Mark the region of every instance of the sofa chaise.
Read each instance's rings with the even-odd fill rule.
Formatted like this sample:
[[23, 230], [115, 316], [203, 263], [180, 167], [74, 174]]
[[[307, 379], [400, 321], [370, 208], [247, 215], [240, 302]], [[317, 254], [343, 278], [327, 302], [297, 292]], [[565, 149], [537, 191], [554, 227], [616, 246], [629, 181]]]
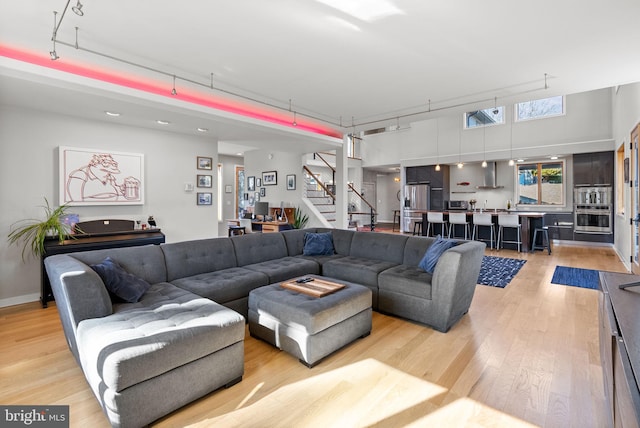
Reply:
[[[51, 256], [44, 260], [68, 344], [111, 424], [122, 427], [143, 426], [212, 391], [239, 382], [243, 375], [245, 321], [248, 311], [248, 297], [251, 290], [301, 275], [316, 274], [361, 284], [372, 290], [372, 309], [416, 321], [445, 333], [469, 310], [486, 244], [473, 241], [463, 242], [441, 254], [432, 275], [417, 266], [435, 238], [316, 228], [264, 234], [251, 234], [140, 247], [100, 250]], [[136, 302], [119, 302], [106, 288], [105, 281], [91, 266], [103, 263], [107, 257], [134, 278], [150, 285]], [[330, 233], [332, 243], [332, 255], [305, 255], [305, 237], [307, 233]]]

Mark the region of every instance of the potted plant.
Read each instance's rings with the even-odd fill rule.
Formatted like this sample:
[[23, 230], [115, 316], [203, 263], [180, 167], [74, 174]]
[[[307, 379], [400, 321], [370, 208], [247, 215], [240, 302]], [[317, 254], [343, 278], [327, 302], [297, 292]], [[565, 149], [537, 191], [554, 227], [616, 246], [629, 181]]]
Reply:
[[11, 229], [8, 238], [10, 244], [16, 244], [20, 241], [24, 241], [22, 252], [22, 258], [25, 259], [25, 254], [28, 248], [34, 256], [40, 257], [45, 253], [44, 242], [46, 237], [57, 237], [62, 242], [69, 234], [69, 225], [63, 223], [62, 216], [64, 216], [68, 207], [66, 204], [53, 209], [46, 198], [44, 198], [46, 205], [41, 207], [45, 210], [45, 220], [31, 219], [27, 219], [21, 220], [11, 225]]
[[308, 216], [301, 211], [299, 207], [297, 207], [294, 211], [294, 220], [292, 224], [293, 229], [303, 229], [308, 221]]

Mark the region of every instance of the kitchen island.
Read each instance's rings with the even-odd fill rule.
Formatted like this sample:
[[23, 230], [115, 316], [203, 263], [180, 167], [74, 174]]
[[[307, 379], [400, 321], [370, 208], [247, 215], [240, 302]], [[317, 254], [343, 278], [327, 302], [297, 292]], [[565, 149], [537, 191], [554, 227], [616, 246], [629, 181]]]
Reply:
[[[491, 210], [484, 210], [481, 212], [491, 214], [493, 223], [498, 231], [498, 215], [503, 214], [518, 214], [521, 227], [521, 237], [522, 241], [521, 252], [528, 252], [532, 247], [533, 234], [536, 228], [540, 228], [544, 226], [544, 212], [534, 212], [510, 210], [499, 210], [495, 209]], [[427, 212], [439, 212], [443, 213], [445, 220], [448, 221], [449, 211], [437, 211], [431, 210], [422, 212], [422, 219], [423, 223], [422, 234], [426, 235], [428, 221], [427, 220]], [[473, 217], [474, 211], [450, 211], [455, 213], [465, 212], [471, 228], [473, 228]], [[480, 210], [476, 210], [475, 213], [480, 213]]]

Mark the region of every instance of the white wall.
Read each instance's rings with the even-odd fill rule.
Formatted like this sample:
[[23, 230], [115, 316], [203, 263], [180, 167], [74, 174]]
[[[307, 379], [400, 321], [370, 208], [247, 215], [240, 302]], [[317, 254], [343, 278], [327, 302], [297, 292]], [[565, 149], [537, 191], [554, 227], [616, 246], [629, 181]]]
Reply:
[[[282, 201], [285, 207], [302, 207], [301, 197], [304, 183], [302, 172], [302, 155], [298, 153], [286, 152], [280, 152], [265, 150], [246, 151], [244, 155], [245, 177], [254, 176], [257, 178], [262, 178], [262, 173], [268, 171], [277, 171], [277, 185], [264, 186], [266, 195], [261, 201], [269, 202], [269, 207], [279, 207]], [[293, 173], [296, 177], [296, 190], [287, 190], [286, 185], [286, 176]], [[256, 192], [260, 191], [260, 187], [256, 187]]]
[[[633, 83], [635, 84], [626, 85], [619, 87], [618, 91], [612, 95], [613, 103], [613, 132], [616, 148], [624, 144], [625, 157], [630, 157], [629, 143], [631, 130], [640, 122], [640, 83]], [[624, 197], [624, 214], [617, 213], [614, 219], [615, 223], [615, 229], [614, 246], [622, 261], [630, 268], [630, 262], [632, 241], [631, 230], [629, 223], [632, 211], [630, 206], [631, 192], [630, 188], [627, 184], [624, 188], [624, 195], [616, 195], [616, 198]], [[616, 168], [620, 167], [616, 164]]]
[[[58, 168], [57, 147], [61, 145], [138, 153], [145, 154], [145, 181], [146, 189], [144, 206], [111, 206], [75, 207], [70, 211], [79, 214], [81, 220], [109, 218], [126, 219], [146, 218], [153, 214], [165, 234], [167, 242], [218, 236], [216, 197], [212, 206], [196, 206], [196, 191], [184, 192], [185, 183], [196, 184], [196, 175], [203, 172], [196, 169], [196, 156], [212, 156], [214, 165], [218, 162], [216, 141], [200, 137], [192, 137], [151, 129], [143, 129], [16, 108], [0, 107], [0, 231], [5, 238], [12, 223], [25, 218], [41, 218], [45, 196], [52, 205], [58, 205]], [[0, 307], [40, 299], [40, 263], [32, 257], [24, 263], [21, 258], [21, 247], [8, 245], [7, 239], [0, 239]], [[217, 187], [216, 171], [212, 170], [214, 191]]]
[[514, 157], [535, 157], [610, 150], [614, 150], [611, 111], [611, 88], [566, 96], [566, 115], [558, 117], [515, 123], [511, 132], [513, 109], [510, 104], [505, 110], [506, 124], [485, 128], [464, 130], [462, 113], [454, 113], [433, 119], [412, 123], [410, 129], [393, 132], [388, 132], [366, 136], [363, 142], [363, 167], [370, 167], [388, 165], [414, 166], [419, 165], [435, 165], [439, 154], [440, 163], [454, 164], [462, 153], [462, 162], [482, 161], [485, 144], [487, 160], [508, 160], [510, 156], [510, 141], [512, 141]]
[[[226, 220], [236, 218], [236, 212], [235, 208], [237, 204], [236, 191], [237, 193], [235, 171], [237, 166], [243, 166], [244, 162], [243, 157], [220, 155], [218, 161], [222, 166], [222, 220], [218, 226], [218, 236], [226, 236], [228, 233], [228, 224]], [[230, 184], [232, 187], [232, 193], [225, 193], [225, 187]]]

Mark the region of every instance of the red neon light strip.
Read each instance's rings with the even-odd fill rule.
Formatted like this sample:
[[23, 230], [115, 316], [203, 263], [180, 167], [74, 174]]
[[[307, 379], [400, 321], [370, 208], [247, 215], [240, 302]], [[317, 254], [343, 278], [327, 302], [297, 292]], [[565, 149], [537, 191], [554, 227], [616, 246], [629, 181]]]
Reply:
[[[292, 118], [278, 117], [275, 113], [268, 111], [241, 105], [235, 106], [230, 103], [207, 98], [197, 94], [190, 94], [182, 90], [174, 97], [166, 87], [162, 87], [130, 78], [126, 78], [115, 74], [92, 69], [78, 65], [70, 64], [60, 60], [53, 61], [47, 56], [27, 52], [0, 45], [0, 56], [85, 77], [145, 92], [176, 99], [203, 106], [259, 120], [289, 127], [293, 127]], [[338, 138], [342, 138], [341, 134], [331, 129], [313, 124], [304, 123], [297, 120], [297, 129]]]

